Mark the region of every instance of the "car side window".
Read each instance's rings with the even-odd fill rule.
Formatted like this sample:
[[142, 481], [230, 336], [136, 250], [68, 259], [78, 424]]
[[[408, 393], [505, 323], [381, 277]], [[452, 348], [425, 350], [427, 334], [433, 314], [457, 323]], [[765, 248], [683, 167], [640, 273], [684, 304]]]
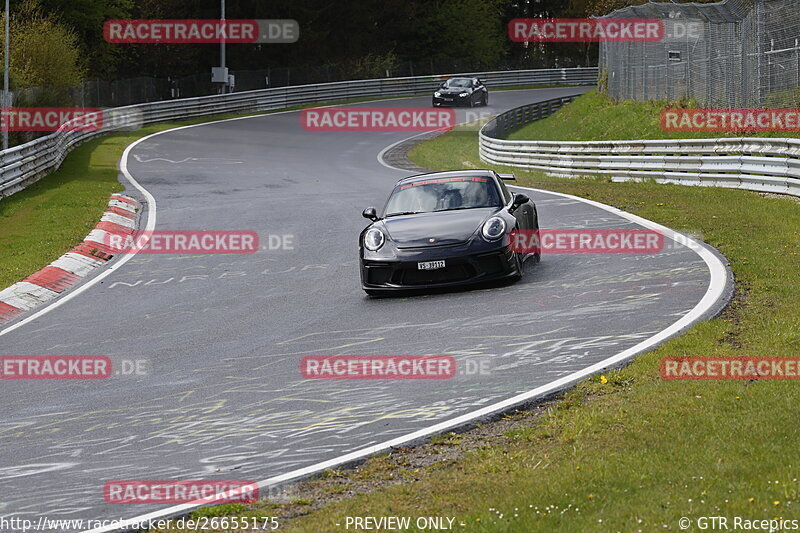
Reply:
[[496, 178], [502, 192], [503, 197], [506, 204], [511, 201], [512, 197], [512, 196], [510, 192], [507, 188], [504, 182], [500, 178]]

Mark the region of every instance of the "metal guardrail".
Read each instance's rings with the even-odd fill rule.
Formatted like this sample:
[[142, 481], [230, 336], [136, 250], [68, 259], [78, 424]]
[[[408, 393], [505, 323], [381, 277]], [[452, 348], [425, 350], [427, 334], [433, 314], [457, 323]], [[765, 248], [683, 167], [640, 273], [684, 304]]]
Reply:
[[549, 116], [568, 103], [572, 102], [579, 94], [552, 99], [522, 106], [512, 109], [497, 116], [483, 126], [481, 131], [491, 138], [504, 138], [511, 132], [526, 124], [540, 120]]
[[383, 97], [431, 94], [442, 80], [455, 76], [481, 77], [490, 88], [523, 85], [553, 84], [564, 85], [590, 85], [596, 83], [598, 74], [596, 67], [507, 71], [450, 74], [446, 75], [362, 80], [276, 88], [220, 95], [155, 102], [103, 110], [103, 127], [95, 131], [76, 131], [65, 125], [57, 132], [22, 145], [0, 152], [0, 198], [13, 194], [58, 168], [72, 149], [83, 142], [108, 132], [136, 129], [148, 124], [173, 120], [232, 113], [239, 114], [266, 111], [301, 105], [369, 97]]
[[[772, 138], [735, 138], [566, 142], [554, 141], [520, 141], [503, 139], [511, 130], [545, 117], [547, 113], [526, 111], [527, 105], [499, 115], [483, 126], [479, 134], [479, 151], [482, 162], [543, 171], [553, 176], [574, 177], [589, 175], [609, 175], [613, 181], [638, 181], [651, 179], [659, 183], [734, 188], [800, 196], [800, 139]], [[554, 109], [559, 106], [541, 103], [539, 110]]]

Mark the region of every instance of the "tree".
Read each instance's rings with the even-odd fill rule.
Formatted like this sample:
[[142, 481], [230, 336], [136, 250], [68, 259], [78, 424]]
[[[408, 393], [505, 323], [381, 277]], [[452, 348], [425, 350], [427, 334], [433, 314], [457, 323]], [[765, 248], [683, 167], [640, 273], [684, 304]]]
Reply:
[[[79, 41], [82, 56], [86, 63], [88, 75], [93, 78], [98, 77], [109, 78], [120, 74], [125, 75], [124, 64], [127, 49], [122, 45], [106, 43], [103, 37], [104, 21], [112, 19], [124, 19], [131, 18], [135, 4], [134, 0], [40, 0], [41, 9], [52, 17], [56, 21], [73, 29]], [[21, 0], [16, 3], [25, 3]]]
[[[70, 105], [66, 95], [67, 90], [82, 81], [85, 71], [80, 55], [79, 40], [76, 32], [60, 23], [53, 17], [44, 14], [38, 1], [34, 0], [25, 0], [12, 13], [10, 24], [10, 76], [14, 81], [16, 90], [37, 87], [42, 87], [41, 95], [37, 99], [36, 105]], [[0, 20], [0, 39], [4, 39], [5, 13]]]
[[508, 40], [505, 29], [507, 21], [503, 17], [502, 0], [434, 0], [425, 2], [417, 3], [417, 9], [406, 18], [410, 27], [410, 38], [399, 45], [399, 50], [417, 59], [426, 59], [439, 60], [446, 59], [491, 64], [497, 61], [504, 55]]
[[[10, 39], [9, 76], [12, 88], [17, 94], [13, 106], [18, 107], [58, 107], [74, 105], [69, 90], [83, 80], [84, 71], [80, 58], [78, 38], [74, 31], [67, 27], [58, 23], [54, 18], [43, 13], [37, 0], [27, 0], [16, 6], [10, 20]], [[30, 132], [10, 132], [9, 139], [12, 146], [29, 141], [42, 134]], [[0, 41], [4, 40], [5, 12], [0, 17]], [[0, 53], [0, 61], [4, 60], [4, 48]]]

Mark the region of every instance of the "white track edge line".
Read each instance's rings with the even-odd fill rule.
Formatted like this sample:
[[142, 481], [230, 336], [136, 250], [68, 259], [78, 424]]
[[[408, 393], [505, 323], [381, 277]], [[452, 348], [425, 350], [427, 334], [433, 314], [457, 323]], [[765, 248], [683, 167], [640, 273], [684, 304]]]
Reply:
[[432, 133], [430, 132], [423, 132], [401, 140], [400, 140], [389, 145], [384, 148], [378, 153], [377, 158], [378, 163], [389, 169], [400, 171], [409, 172], [411, 171], [404, 169], [393, 166], [386, 162], [384, 159], [385, 154], [392, 149], [401, 144], [415, 138]]

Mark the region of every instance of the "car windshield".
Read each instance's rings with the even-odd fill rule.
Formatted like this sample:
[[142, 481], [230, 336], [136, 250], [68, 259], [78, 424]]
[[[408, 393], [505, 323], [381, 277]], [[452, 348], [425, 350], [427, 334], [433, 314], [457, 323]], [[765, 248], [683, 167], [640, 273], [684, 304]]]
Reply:
[[421, 180], [409, 183], [401, 184], [394, 190], [388, 201], [385, 212], [386, 217], [408, 214], [488, 207], [500, 207], [502, 204], [499, 193], [493, 179], [486, 177], [456, 177]]
[[451, 79], [445, 82], [444, 86], [450, 88], [468, 88], [471, 84], [471, 80], [467, 79]]

